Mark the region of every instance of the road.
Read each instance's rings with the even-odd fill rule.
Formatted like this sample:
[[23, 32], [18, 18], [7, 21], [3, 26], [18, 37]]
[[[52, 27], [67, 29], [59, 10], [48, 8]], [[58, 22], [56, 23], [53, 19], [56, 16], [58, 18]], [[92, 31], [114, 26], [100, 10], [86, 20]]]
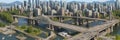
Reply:
[[119, 20], [111, 20], [113, 21], [108, 21], [104, 24], [100, 25], [98, 25], [95, 27], [93, 27], [89, 29], [84, 33], [79, 34], [67, 40], [89, 40], [99, 34], [99, 32], [105, 29], [110, 27], [111, 25], [115, 25], [114, 24], [119, 22]]

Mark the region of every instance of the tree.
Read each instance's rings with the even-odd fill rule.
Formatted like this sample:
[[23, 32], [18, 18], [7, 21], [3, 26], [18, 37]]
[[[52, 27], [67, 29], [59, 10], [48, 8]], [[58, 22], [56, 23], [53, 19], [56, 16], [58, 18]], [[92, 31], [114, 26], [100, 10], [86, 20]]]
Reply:
[[33, 31], [33, 27], [31, 26], [27, 28], [26, 32], [31, 33]]
[[12, 15], [9, 13], [0, 13], [0, 18], [7, 21], [7, 22], [12, 23], [13, 22]]
[[23, 29], [26, 29], [28, 27], [24, 25], [20, 27]]
[[120, 19], [120, 10], [113, 10], [112, 12], [114, 13], [112, 15], [116, 18]]
[[5, 27], [5, 24], [1, 22], [0, 23], [0, 27]]

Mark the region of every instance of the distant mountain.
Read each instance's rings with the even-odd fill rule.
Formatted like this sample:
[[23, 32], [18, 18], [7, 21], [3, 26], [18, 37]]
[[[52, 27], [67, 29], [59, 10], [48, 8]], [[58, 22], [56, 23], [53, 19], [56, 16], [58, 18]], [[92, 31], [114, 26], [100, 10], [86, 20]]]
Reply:
[[13, 6], [14, 4], [21, 5], [22, 3], [23, 2], [16, 1], [15, 2], [9, 3], [0, 3], [0, 6]]
[[105, 1], [108, 3], [114, 3], [116, 1], [113, 0], [109, 0], [111, 1]]

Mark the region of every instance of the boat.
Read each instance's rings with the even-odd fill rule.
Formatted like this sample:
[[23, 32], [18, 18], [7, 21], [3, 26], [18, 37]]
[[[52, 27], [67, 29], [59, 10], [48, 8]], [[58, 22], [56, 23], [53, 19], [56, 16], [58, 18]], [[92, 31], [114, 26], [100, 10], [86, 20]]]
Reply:
[[59, 32], [58, 35], [59, 35], [66, 38], [70, 38], [72, 36], [68, 34], [69, 33], [63, 32]]

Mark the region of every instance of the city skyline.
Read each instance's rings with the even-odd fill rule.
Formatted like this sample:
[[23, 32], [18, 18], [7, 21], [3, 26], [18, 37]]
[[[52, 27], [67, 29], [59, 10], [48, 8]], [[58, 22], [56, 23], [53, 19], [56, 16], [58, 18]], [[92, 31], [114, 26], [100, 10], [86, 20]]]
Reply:
[[[88, 1], [84, 0], [64, 0], [68, 2], [71, 1], [76, 1], [87, 2], [99, 1], [100, 2], [111, 1], [109, 0], [86, 0]], [[23, 1], [25, 0], [6, 0], [8, 1], [4, 0], [1, 0], [0, 2], [3, 3], [10, 3], [16, 1], [24, 2]], [[42, 1], [44, 0], [40, 0]], [[59, 1], [61, 0], [57, 0]]]

